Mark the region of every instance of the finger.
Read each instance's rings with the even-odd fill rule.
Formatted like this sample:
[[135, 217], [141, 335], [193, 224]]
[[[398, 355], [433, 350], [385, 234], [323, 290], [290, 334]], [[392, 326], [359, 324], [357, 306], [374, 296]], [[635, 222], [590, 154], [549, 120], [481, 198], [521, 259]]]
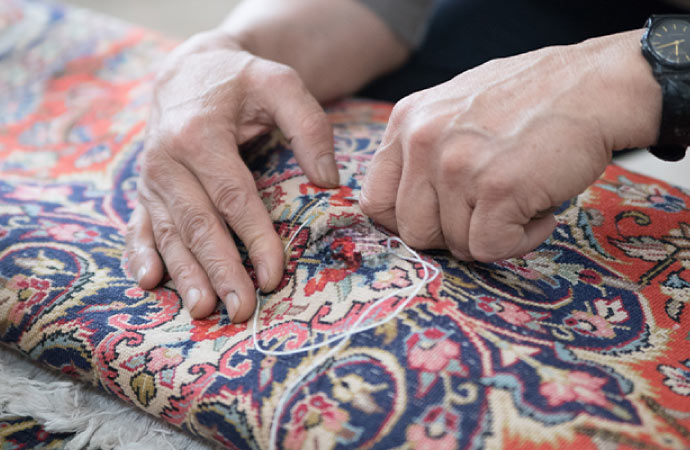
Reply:
[[441, 227], [438, 201], [436, 191], [428, 181], [410, 172], [412, 171], [408, 166], [404, 170], [399, 189], [395, 208], [398, 232], [403, 241], [412, 247], [420, 249], [445, 248], [444, 238]]
[[472, 209], [466, 201], [463, 195], [463, 191], [461, 186], [455, 185], [450, 186], [443, 183], [438, 191], [440, 207], [441, 225], [446, 246], [455, 257], [462, 261], [472, 261], [475, 259], [470, 250], [470, 228], [472, 213]]
[[322, 187], [337, 187], [339, 183], [339, 175], [334, 153], [333, 132], [331, 125], [324, 111], [315, 98], [311, 95], [297, 75], [288, 71], [283, 83], [276, 83], [269, 89], [261, 90], [261, 94], [269, 114], [273, 117], [276, 123], [291, 144], [296, 159], [310, 181]]
[[[197, 178], [185, 168], [181, 166], [177, 169], [169, 169], [176, 183], [167, 187], [168, 191], [164, 201], [180, 240], [185, 248], [192, 254], [199, 268], [206, 276], [216, 294], [221, 298], [232, 321], [236, 323], [245, 321], [253, 312], [256, 298], [253, 284], [243, 265], [242, 260], [228, 229]], [[212, 311], [216, 301], [215, 295], [201, 296], [199, 303], [199, 310], [207, 314]], [[236, 215], [249, 214], [245, 208], [234, 211]], [[226, 191], [238, 195], [245, 195], [242, 190]], [[167, 265], [171, 262], [164, 256]], [[204, 152], [206, 156], [214, 152]], [[275, 233], [271, 226], [271, 233]]]
[[400, 144], [396, 133], [388, 126], [381, 145], [375, 154], [369, 166], [360, 194], [359, 201], [362, 211], [373, 220], [394, 232], [398, 234], [396, 210], [397, 197], [403, 169], [403, 164]]
[[[276, 288], [282, 278], [284, 269], [284, 251], [282, 242], [277, 234], [264, 204], [259, 197], [253, 177], [238, 154], [232, 151], [221, 156], [216, 152], [204, 152], [204, 161], [196, 161], [193, 169], [213, 204], [232, 230], [246, 246], [257, 275], [258, 285], [265, 293]], [[237, 253], [228, 248], [226, 252]]]
[[208, 316], [215, 308], [217, 300], [208, 277], [193, 255], [183, 243], [176, 226], [168, 214], [166, 208], [160, 203], [156, 202], [151, 205], [149, 210], [155, 242], [178, 292], [181, 296], [185, 307], [193, 318], [199, 319]]
[[552, 213], [546, 213], [542, 212], [541, 216], [533, 218], [524, 228], [525, 234], [526, 236], [522, 247], [518, 248], [514, 256], [523, 255], [536, 248], [549, 238], [553, 233], [557, 225], [557, 221]]
[[525, 223], [515, 203], [504, 203], [495, 206], [480, 202], [476, 206], [472, 215], [470, 226], [470, 238], [469, 242], [470, 252], [475, 259], [484, 262], [489, 262], [523, 255], [532, 250], [545, 241], [553, 231], [556, 225], [556, 220], [552, 214], [529, 220]]
[[160, 282], [164, 273], [163, 263], [157, 251], [150, 217], [142, 203], [137, 203], [128, 223], [126, 237], [126, 251], [128, 256], [129, 266], [129, 270], [135, 277], [139, 285], [144, 289], [151, 289], [157, 286]]

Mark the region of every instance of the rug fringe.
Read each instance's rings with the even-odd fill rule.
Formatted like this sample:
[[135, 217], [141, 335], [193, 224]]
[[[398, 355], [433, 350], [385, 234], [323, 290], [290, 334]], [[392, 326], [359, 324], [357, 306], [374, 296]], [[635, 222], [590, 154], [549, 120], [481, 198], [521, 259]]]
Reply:
[[76, 433], [64, 449], [69, 450], [89, 449], [136, 450], [144, 449], [159, 450], [181, 449], [204, 450], [220, 448], [191, 437], [159, 420], [77, 381], [68, 379], [44, 369], [4, 348], [0, 352], [0, 418], [23, 416], [31, 417], [44, 427], [47, 432], [58, 433]]

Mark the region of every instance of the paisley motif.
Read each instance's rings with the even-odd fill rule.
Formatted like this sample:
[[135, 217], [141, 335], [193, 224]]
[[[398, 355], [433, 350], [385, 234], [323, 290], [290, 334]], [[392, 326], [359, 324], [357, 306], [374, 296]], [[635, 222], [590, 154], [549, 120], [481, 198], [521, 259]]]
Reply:
[[[285, 276], [276, 291], [263, 296], [256, 338], [264, 348], [288, 350], [326, 341], [347, 331], [358, 320], [370, 324], [390, 317], [384, 324], [352, 336], [334, 357], [313, 371], [311, 367], [331, 346], [289, 356], [268, 356], [255, 349], [251, 323], [232, 325], [221, 307], [205, 320], [191, 320], [171, 281], [152, 291], [141, 290], [127, 273], [123, 232], [136, 199], [138, 164], [155, 66], [174, 44], [159, 36], [89, 12], [35, 0], [8, 0], [0, 8], [0, 93], [0, 144], [0, 342], [43, 364], [82, 379], [185, 430], [233, 448], [268, 448], [274, 410], [285, 395], [275, 446], [279, 448], [622, 448], [690, 449], [690, 403], [688, 399], [690, 347], [690, 192], [611, 166], [593, 186], [558, 210], [558, 228], [547, 242], [524, 256], [491, 264], [462, 264], [443, 251], [424, 252], [420, 257], [441, 270], [440, 276], [425, 284], [424, 266], [386, 252], [387, 233], [362, 214], [355, 200], [368, 165], [382, 137], [392, 105], [350, 99], [327, 107], [343, 186], [323, 191], [308, 182], [284, 139], [275, 132], [242, 149], [261, 196], [287, 249]], [[424, 285], [398, 315], [395, 309], [421, 281]], [[27, 437], [51, 440], [32, 422]], [[22, 449], [21, 434], [13, 434], [13, 443]], [[295, 390], [287, 388], [304, 375]]]

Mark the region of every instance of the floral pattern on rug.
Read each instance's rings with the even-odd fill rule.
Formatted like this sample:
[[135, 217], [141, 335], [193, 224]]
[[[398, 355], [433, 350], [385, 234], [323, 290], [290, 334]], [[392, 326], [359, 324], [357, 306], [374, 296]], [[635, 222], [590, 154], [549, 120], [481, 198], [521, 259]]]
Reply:
[[[142, 291], [126, 272], [123, 231], [136, 198], [137, 156], [141, 149], [154, 67], [174, 44], [160, 36], [93, 13], [38, 0], [8, 0], [0, 5], [0, 241], [0, 341], [51, 368], [79, 378], [192, 433], [234, 448], [268, 448], [275, 409], [284, 399], [275, 446], [282, 448], [639, 448], [682, 449], [690, 447], [690, 201], [690, 192], [611, 166], [595, 185], [559, 209], [557, 230], [546, 243], [522, 257], [491, 264], [464, 264], [441, 251], [421, 255], [443, 273], [422, 287], [395, 319], [354, 336], [319, 370], [306, 370], [329, 349], [289, 356], [266, 356], [255, 349], [251, 323], [232, 325], [221, 308], [204, 321], [189, 318], [171, 281], [152, 291]], [[285, 143], [278, 134], [265, 137], [244, 152], [278, 233], [290, 243], [285, 276], [279, 288], [264, 299], [258, 318], [257, 340], [270, 350], [288, 350], [324, 341], [348, 330], [358, 319], [365, 325], [387, 318], [425, 278], [425, 266], [386, 252], [388, 233], [372, 224], [353, 200], [384, 131], [391, 105], [353, 100], [329, 106], [343, 186], [327, 191], [309, 184]], [[305, 374], [296, 390], [287, 388]]]
[[0, 419], [0, 449], [6, 450], [55, 449], [55, 450], [64, 449], [72, 439], [74, 435], [73, 433], [53, 433], [47, 432], [44, 428], [31, 417], [7, 417]]

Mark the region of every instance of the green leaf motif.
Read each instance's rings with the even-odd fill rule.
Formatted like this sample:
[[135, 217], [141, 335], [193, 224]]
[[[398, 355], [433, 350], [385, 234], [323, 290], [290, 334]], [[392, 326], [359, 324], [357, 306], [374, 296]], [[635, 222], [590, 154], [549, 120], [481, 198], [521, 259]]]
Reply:
[[131, 379], [130, 385], [136, 395], [138, 400], [143, 406], [148, 407], [151, 401], [156, 396], [156, 389], [154, 376], [146, 372], [141, 372]]

